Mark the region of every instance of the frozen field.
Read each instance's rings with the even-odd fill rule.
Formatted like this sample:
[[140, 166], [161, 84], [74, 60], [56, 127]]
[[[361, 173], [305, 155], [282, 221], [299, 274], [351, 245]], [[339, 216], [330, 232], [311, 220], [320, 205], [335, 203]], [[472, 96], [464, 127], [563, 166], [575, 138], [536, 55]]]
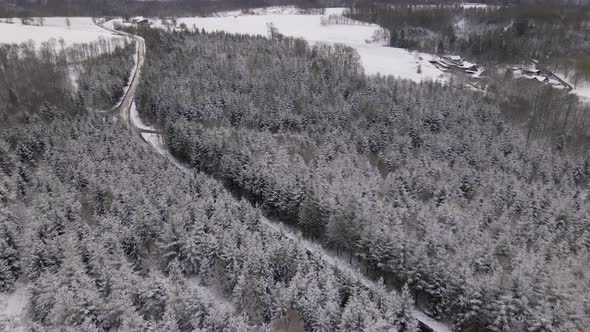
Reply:
[[502, 6], [483, 4], [485, 3], [475, 3], [465, 2], [460, 5], [464, 8], [470, 9], [468, 8], [490, 9], [497, 9], [501, 7]]
[[[231, 12], [219, 13], [211, 17], [200, 17], [180, 18], [176, 19], [179, 26], [182, 22], [189, 28], [205, 29], [207, 31], [223, 31], [231, 33], [236, 33], [256, 35], [268, 35], [268, 28], [267, 23], [272, 23], [283, 35], [302, 38], [310, 42], [341, 43], [355, 48], [359, 53], [366, 74], [372, 74], [391, 75], [416, 81], [445, 79], [441, 72], [427, 61], [434, 57], [425, 53], [411, 52], [404, 49], [386, 47], [379, 43], [368, 43], [379, 28], [375, 25], [321, 25], [321, 14], [301, 14], [293, 7], [275, 7], [255, 10], [249, 14], [243, 14], [237, 11]], [[337, 14], [341, 13], [343, 9], [327, 9], [324, 15]], [[165, 27], [160, 20], [152, 20], [153, 27]]]
[[571, 93], [576, 95], [582, 100], [587, 103], [590, 103], [590, 82], [582, 79], [577, 82], [573, 76], [575, 72], [571, 71], [570, 75], [565, 75], [564, 71], [559, 71], [555, 73], [555, 74], [562, 79], [568, 83], [574, 88]]
[[582, 83], [578, 83], [575, 87], [574, 90], [571, 91], [571, 93], [575, 94], [579, 97], [584, 101], [588, 103], [590, 103], [590, 82], [580, 82]]
[[[96, 41], [100, 38], [123, 38], [118, 36], [113, 35], [107, 31], [95, 25], [90, 17], [74, 17], [70, 18], [70, 27], [67, 26], [65, 17], [48, 17], [44, 19], [43, 26], [35, 25], [23, 25], [19, 19], [12, 19], [12, 23], [6, 23], [7, 19], [0, 19], [0, 43], [21, 43], [31, 40], [37, 44], [53, 39], [58, 40], [62, 37], [67, 45], [79, 43], [86, 43]], [[36, 20], [31, 24], [38, 24]]]

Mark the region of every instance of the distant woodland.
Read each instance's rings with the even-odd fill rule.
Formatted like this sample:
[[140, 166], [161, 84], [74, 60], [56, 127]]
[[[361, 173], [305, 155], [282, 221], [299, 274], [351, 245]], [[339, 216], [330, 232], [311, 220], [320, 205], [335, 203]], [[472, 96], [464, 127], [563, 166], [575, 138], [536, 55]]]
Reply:
[[345, 0], [194, 0], [160, 1], [114, 0], [80, 0], [76, 1], [66, 0], [41, 0], [37, 1], [23, 0], [0, 0], [0, 17], [41, 16], [126, 16], [133, 15], [156, 16], [173, 16], [204, 15], [215, 11], [285, 5], [297, 5], [302, 7], [346, 6], [349, 2]]
[[399, 4], [395, 5], [367, 0], [353, 2], [348, 16], [354, 19], [378, 24], [391, 32], [389, 46], [416, 49], [434, 53], [453, 52], [473, 59], [501, 61], [514, 61], [526, 56], [538, 59], [572, 57], [588, 57], [587, 50], [590, 46], [585, 30], [590, 19], [590, 7], [551, 1], [541, 4], [523, 4], [516, 6], [504, 6], [477, 8], [464, 8], [457, 4], [444, 3], [435, 5]]
[[[203, 15], [216, 11], [242, 9], [258, 7], [293, 5], [305, 8], [340, 7], [349, 6], [358, 3], [366, 3], [366, 0], [236, 0], [154, 0], [148, 1], [126, 0], [0, 0], [0, 17], [25, 17], [48, 16], [122, 16], [133, 15], [156, 16], [178, 16]], [[567, 4], [589, 4], [590, 0], [478, 0], [477, 2], [499, 5], [528, 4], [544, 5]], [[459, 0], [379, 0], [371, 2], [377, 4], [404, 4], [408, 5], [437, 4], [456, 4], [462, 2]]]

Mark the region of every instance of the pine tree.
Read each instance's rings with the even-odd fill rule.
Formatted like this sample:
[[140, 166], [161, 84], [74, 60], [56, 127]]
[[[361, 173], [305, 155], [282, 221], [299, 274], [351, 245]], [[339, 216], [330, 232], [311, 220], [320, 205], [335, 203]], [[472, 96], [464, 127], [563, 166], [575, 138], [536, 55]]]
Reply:
[[181, 331], [178, 325], [176, 316], [168, 307], [165, 312], [161, 322], [158, 324], [159, 326], [156, 330], [162, 331], [173, 332], [179, 332]]
[[13, 222], [14, 216], [6, 210], [2, 208], [2, 204], [0, 202], [0, 292], [4, 292], [12, 290], [16, 281], [20, 275], [21, 269], [20, 255], [16, 243], [16, 238], [14, 220]]
[[[12, 270], [5, 260], [0, 259], [0, 292], [7, 292], [13, 290], [16, 279], [14, 275]], [[0, 242], [0, 250], [5, 249]]]
[[397, 315], [397, 326], [400, 332], [418, 332], [418, 323], [416, 319], [412, 314], [413, 310], [413, 301], [410, 293], [409, 288], [406, 283], [402, 289], [401, 296], [401, 307]]
[[324, 233], [327, 220], [327, 214], [324, 208], [320, 204], [317, 194], [313, 188], [313, 184], [306, 186], [304, 198], [299, 208], [298, 222], [304, 234], [309, 235], [315, 238], [320, 238]]
[[129, 309], [121, 315], [121, 322], [120, 329], [126, 331], [146, 331], [148, 326], [141, 316], [135, 309]]
[[368, 321], [370, 318], [363, 305], [362, 301], [357, 297], [359, 297], [358, 293], [351, 296], [346, 304], [342, 313], [341, 320], [338, 329], [341, 331], [345, 331], [349, 332], [356, 331], [364, 331], [369, 325]]

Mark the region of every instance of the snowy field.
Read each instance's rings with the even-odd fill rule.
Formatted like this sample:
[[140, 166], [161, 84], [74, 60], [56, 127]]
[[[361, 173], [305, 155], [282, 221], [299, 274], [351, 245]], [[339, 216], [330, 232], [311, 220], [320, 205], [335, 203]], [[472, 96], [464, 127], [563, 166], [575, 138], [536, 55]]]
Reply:
[[[459, 4], [462, 8], [469, 9], [475, 8], [482, 9], [498, 9], [502, 7], [503, 6], [496, 5], [492, 5], [481, 3], [468, 2], [464, 2]], [[437, 4], [423, 4], [419, 5], [414, 5], [414, 8], [430, 8], [438, 6]], [[391, 7], [395, 8], [397, 6], [395, 5], [391, 5]], [[452, 7], [455, 4], [451, 4]]]
[[461, 4], [462, 7], [468, 9], [472, 8], [489, 9], [497, 9], [501, 7], [502, 6], [484, 4], [482, 3], [475, 3], [465, 2]]
[[[578, 83], [571, 92], [572, 93], [576, 95], [583, 101], [587, 103], [590, 103], [590, 82], [589, 82], [583, 81], [585, 82]], [[572, 82], [567, 82], [569, 83], [573, 86]]]
[[[275, 14], [288, 15], [304, 15], [309, 14], [313, 12], [319, 13], [321, 11], [318, 9], [314, 9], [306, 10], [302, 9], [292, 6], [280, 6], [278, 7], [272, 7], [258, 8], [250, 9], [245, 11], [241, 10], [227, 11], [214, 13], [210, 16], [221, 17], [229, 17], [244, 15], [271, 15]], [[325, 12], [327, 15], [335, 13], [340, 14], [342, 13], [342, 9], [332, 9], [328, 8]]]
[[[70, 27], [67, 26], [65, 17], [45, 17], [42, 26], [38, 25], [23, 25], [20, 19], [0, 19], [0, 43], [21, 43], [31, 40], [38, 45], [49, 40], [53, 39], [57, 41], [62, 38], [67, 46], [79, 43], [87, 43], [96, 41], [102, 38], [113, 38], [120, 39], [124, 37], [115, 36], [107, 31], [95, 25], [90, 17], [74, 17], [70, 18]], [[36, 18], [31, 24], [40, 24]], [[5, 23], [8, 21], [13, 23]]]
[[[441, 71], [428, 62], [433, 56], [425, 53], [413, 52], [403, 49], [387, 47], [380, 43], [368, 42], [380, 28], [375, 25], [320, 25], [321, 14], [302, 14], [294, 7], [272, 7], [270, 8], [253, 10], [244, 15], [238, 11], [219, 13], [211, 17], [190, 17], [177, 19], [178, 26], [183, 23], [189, 28], [203, 29], [210, 32], [217, 31], [255, 35], [268, 35], [268, 23], [272, 23], [281, 34], [288, 36], [302, 38], [312, 43], [322, 42], [329, 43], [340, 43], [355, 48], [359, 54], [366, 74], [392, 75], [398, 77], [415, 81], [430, 80], [445, 80], [446, 78]], [[338, 8], [326, 9], [324, 15], [341, 14], [344, 9]], [[160, 20], [155, 19], [151, 21], [154, 27], [166, 28]]]
[[554, 74], [565, 81], [573, 87], [573, 89], [570, 93], [574, 94], [580, 98], [583, 102], [590, 104], [590, 82], [582, 79], [576, 81], [575, 76], [574, 78], [575, 72], [573, 70], [569, 72], [569, 75], [565, 75], [564, 71], [558, 70]]

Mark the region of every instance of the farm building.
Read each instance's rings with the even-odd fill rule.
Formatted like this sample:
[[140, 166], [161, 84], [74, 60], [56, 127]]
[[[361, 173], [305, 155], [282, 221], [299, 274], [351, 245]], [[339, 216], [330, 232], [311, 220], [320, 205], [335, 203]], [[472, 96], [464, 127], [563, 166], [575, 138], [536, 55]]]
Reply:
[[149, 20], [145, 18], [142, 16], [136, 16], [138, 17], [134, 17], [131, 19], [132, 23], [139, 24], [149, 24]]

